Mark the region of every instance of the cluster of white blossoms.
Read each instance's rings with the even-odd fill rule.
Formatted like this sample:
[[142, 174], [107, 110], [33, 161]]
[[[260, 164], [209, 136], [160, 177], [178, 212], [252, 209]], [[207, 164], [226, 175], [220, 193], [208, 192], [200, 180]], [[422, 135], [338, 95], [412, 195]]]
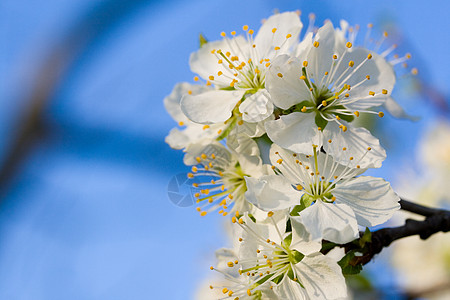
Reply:
[[385, 179], [362, 175], [367, 169], [380, 167], [387, 154], [378, 141], [367, 129], [356, 126], [355, 120], [364, 114], [384, 115], [381, 109], [389, 111], [393, 116], [407, 116], [390, 96], [396, 80], [393, 65], [403, 63], [410, 56], [399, 57], [392, 54], [394, 47], [379, 51], [383, 36], [372, 49], [355, 45], [356, 30], [343, 21], [337, 29], [329, 20], [320, 28], [310, 27], [301, 35], [303, 25], [297, 12], [286, 12], [269, 17], [257, 32], [243, 25], [243, 34], [221, 32], [222, 40], [208, 42], [203, 39], [200, 49], [191, 55], [190, 64], [196, 84], [180, 83], [164, 101], [167, 110], [180, 126], [171, 131], [166, 140], [171, 147], [185, 151], [184, 163], [192, 168], [188, 175], [192, 181], [197, 211], [202, 217], [215, 211], [231, 221], [236, 242], [234, 248], [217, 251], [218, 265], [210, 268], [223, 274], [223, 278], [210, 286], [215, 291], [219, 291], [221, 299], [345, 299], [347, 289], [339, 261], [342, 257], [333, 252], [321, 254], [323, 240], [342, 245], [357, 239], [361, 229], [385, 223], [399, 208], [399, 198]]

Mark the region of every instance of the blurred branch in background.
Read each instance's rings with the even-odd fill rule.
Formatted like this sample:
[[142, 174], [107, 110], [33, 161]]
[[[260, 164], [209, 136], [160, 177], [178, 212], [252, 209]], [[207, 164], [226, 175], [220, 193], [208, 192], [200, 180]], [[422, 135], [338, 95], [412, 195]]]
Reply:
[[37, 142], [44, 139], [50, 130], [43, 117], [45, 110], [58, 86], [62, 84], [65, 77], [69, 72], [79, 56], [90, 47], [101, 40], [102, 35], [114, 28], [119, 22], [125, 19], [143, 5], [150, 5], [153, 1], [136, 0], [132, 1], [122, 0], [112, 0], [98, 4], [82, 18], [79, 23], [75, 24], [69, 34], [53, 47], [43, 61], [40, 67], [35, 73], [35, 80], [29, 98], [24, 102], [29, 104], [22, 115], [18, 117], [17, 131], [12, 133], [13, 139], [3, 160], [3, 164], [0, 168], [0, 187], [1, 193], [0, 204], [8, 191], [8, 186], [21, 164], [33, 149]]

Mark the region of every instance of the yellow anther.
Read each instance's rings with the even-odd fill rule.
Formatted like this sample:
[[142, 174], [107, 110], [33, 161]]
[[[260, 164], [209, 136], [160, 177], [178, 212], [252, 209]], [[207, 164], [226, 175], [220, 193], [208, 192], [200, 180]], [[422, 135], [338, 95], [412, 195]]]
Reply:
[[349, 61], [349, 65], [348, 63], [349, 67], [353, 67], [354, 65], [354, 61]]
[[297, 185], [296, 188], [297, 190], [301, 190], [304, 188], [300, 185]]
[[277, 162], [278, 164], [282, 164], [283, 160], [282, 159], [278, 159]]
[[352, 157], [348, 158], [352, 161], [354, 158]]
[[347, 42], [346, 45], [347, 48], [351, 48], [352, 47], [352, 43], [351, 42]]
[[227, 58], [228, 56], [229, 58], [231, 54], [228, 50], [226, 53]]
[[272, 33], [275, 33], [277, 30], [277, 28], [273, 28], [272, 31]]
[[226, 216], [228, 215], [228, 212], [224, 211], [226, 212], [222, 212], [224, 213], [221, 215]]
[[410, 58], [412, 57], [410, 53], [408, 53], [404, 56], [408, 59], [412, 59]]
[[199, 186], [198, 183], [193, 183], [193, 187], [199, 188], [197, 187]]
[[268, 67], [270, 66], [270, 63], [266, 63], [265, 66]]
[[212, 76], [209, 76], [209, 80], [214, 80], [214, 76], [210, 75]]
[[337, 121], [338, 120], [340, 120], [342, 119], [338, 116], [336, 116]]
[[274, 215], [273, 211], [269, 211], [268, 213], [268, 217], [272, 217]]
[[187, 174], [188, 178], [193, 178], [194, 176], [194, 174], [190, 173]]
[[244, 223], [243, 218], [240, 218], [238, 221], [239, 224], [243, 224]]
[[349, 97], [349, 94], [347, 93], [343, 96], [347, 98]]
[[[212, 266], [211, 265], [210, 270], [214, 270], [214, 267]], [[210, 287], [211, 287], [211, 286], [210, 285]]]
[[192, 172], [194, 172], [194, 173], [198, 171], [198, 168], [195, 166], [192, 167]]
[[331, 200], [334, 202], [336, 199], [336, 197], [334, 196], [332, 196]]
[[385, 89], [382, 89], [382, 94], [386, 94], [389, 92]]
[[358, 165], [355, 167], [359, 169], [360, 167], [360, 165]]
[[317, 41], [316, 40], [313, 44], [314, 47], [317, 48], [319, 47], [319, 42]]
[[[202, 159], [206, 159], [207, 157], [207, 155], [203, 153], [202, 152], [201, 157]], [[206, 124], [205, 126], [207, 126]]]
[[346, 132], [347, 131], [347, 127], [345, 126], [342, 127], [343, 132]]
[[337, 55], [333, 55], [333, 59], [337, 59], [338, 58]]
[[327, 71], [326, 70], [325, 75], [328, 75], [330, 73]]
[[208, 201], [210, 203], [212, 203], [213, 202], [213, 198], [209, 198]]
[[320, 127], [318, 127], [318, 131], [322, 131], [322, 128]]
[[369, 151], [373, 148], [370, 147], [368, 147], [367, 150]]
[[185, 123], [181, 121], [177, 124], [180, 126], [183, 126], [184, 124]]
[[282, 73], [278, 73], [277, 76], [281, 78], [283, 77], [283, 74]]
[[276, 51], [280, 50], [280, 47], [276, 46], [278, 47], [274, 47], [275, 52]]
[[327, 104], [327, 103], [324, 99], [322, 102], [322, 106], [326, 106]]
[[206, 216], [207, 214], [207, 212], [205, 211], [203, 211], [199, 214], [202, 216]]
[[252, 294], [250, 289], [248, 289], [247, 292], [248, 296], [251, 296]]
[[227, 288], [223, 288], [222, 292], [224, 293], [222, 294], [226, 294], [228, 291], [228, 289]]
[[287, 34], [286, 37], [286, 39], [288, 39], [292, 37], [292, 35], [291, 34]]
[[372, 59], [373, 55], [372, 57], [372, 54], [369, 53], [367, 56], [367, 59], [370, 59], [368, 60]]
[[244, 240], [241, 238], [238, 239], [240, 243], [241, 242]]
[[384, 113], [383, 112], [379, 112], [378, 115], [380, 118], [384, 116]]
[[370, 80], [371, 76], [370, 78], [370, 75], [366, 75], [366, 79], [369, 80]]
[[308, 61], [303, 61], [303, 67], [307, 67], [308, 65]]
[[305, 80], [307, 78], [303, 75], [299, 77], [301, 80]]
[[261, 73], [259, 72], [261, 71], [257, 68], [255, 68], [254, 72], [257, 74]]
[[212, 51], [211, 49], [211, 54], [215, 54], [216, 50], [214, 48]]
[[385, 30], [385, 32], [383, 32], [383, 36], [386, 37], [388, 36], [388, 34]]
[[236, 35], [236, 31], [231, 31], [231, 35], [233, 36]]
[[234, 263], [232, 262], [228, 262], [227, 265], [229, 267], [234, 267]]
[[[233, 293], [234, 292], [230, 290], [228, 293], [228, 296], [231, 297]], [[238, 296], [237, 298], [239, 299]]]
[[374, 96], [375, 94], [375, 92], [371, 91], [369, 91], [369, 95]]
[[248, 25], [245, 25], [242, 27], [243, 31], [247, 31], [249, 27]]
[[254, 31], [255, 30], [251, 30], [251, 29], [247, 32], [251, 35], [253, 35]]
[[329, 138], [328, 143], [332, 143], [332, 140], [330, 139]]
[[411, 71], [411, 72], [413, 75], [417, 75], [418, 73], [418, 69], [417, 68], [413, 68]]
[[209, 81], [207, 81], [206, 84], [206, 86], [211, 86], [211, 82]]
[[238, 125], [243, 125], [244, 123], [244, 121], [243, 120], [239, 120], [238, 123]]
[[195, 80], [193, 81], [199, 81], [199, 77], [197, 76], [196, 75], [193, 79]]
[[359, 117], [360, 115], [359, 111], [355, 111], [354, 113], [356, 117]]
[[236, 217], [239, 217], [240, 214], [239, 211], [236, 211], [235, 213]]
[[367, 26], [369, 28], [373, 28], [373, 24], [372, 23], [368, 23]]
[[276, 167], [272, 165], [271, 168], [273, 170], [275, 170]]

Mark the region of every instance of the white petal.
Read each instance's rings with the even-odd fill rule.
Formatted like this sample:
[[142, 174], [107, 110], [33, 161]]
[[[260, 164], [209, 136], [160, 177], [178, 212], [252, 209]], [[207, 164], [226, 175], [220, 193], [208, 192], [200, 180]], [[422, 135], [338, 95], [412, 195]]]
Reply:
[[239, 107], [240, 112], [243, 114], [242, 117], [244, 121], [253, 123], [262, 121], [272, 114], [274, 108], [272, 103], [270, 101], [270, 96], [266, 89], [261, 89], [254, 94], [246, 98]]
[[270, 139], [275, 143], [282, 147], [298, 153], [312, 154], [312, 144], [316, 144], [320, 147], [322, 144], [314, 119], [314, 114], [309, 113], [294, 112], [290, 114], [281, 116], [278, 120], [268, 121], [265, 124], [266, 131]]
[[350, 207], [354, 211], [359, 225], [368, 227], [377, 225], [386, 222], [400, 207], [399, 202], [398, 204], [399, 198], [392, 189], [389, 183], [380, 178], [376, 178], [368, 176], [361, 176], [341, 185], [338, 183], [333, 191], [337, 203], [344, 203]]
[[191, 120], [197, 123], [207, 124], [223, 122], [227, 120], [231, 117], [233, 108], [236, 106], [237, 102], [241, 99], [245, 92], [246, 91], [233, 91], [216, 90], [207, 92], [197, 95], [184, 95], [181, 101], [181, 108], [185, 115]]
[[299, 283], [292, 280], [287, 276], [284, 276], [284, 277], [280, 283], [279, 286], [280, 299], [287, 299], [304, 300], [309, 299], [307, 292], [305, 288], [301, 287]]
[[[366, 49], [360, 48], [355, 48], [352, 52], [347, 52], [344, 59], [334, 77], [337, 80], [340, 75], [348, 69], [347, 73], [338, 81], [339, 86], [343, 86], [343, 84], [348, 84], [352, 87], [349, 92], [349, 97], [343, 103], [354, 99], [358, 101], [345, 105], [352, 110], [362, 110], [378, 106], [384, 104], [391, 93], [396, 80], [392, 66], [382, 57]], [[357, 66], [366, 59], [369, 53], [373, 55], [372, 59], [368, 60], [360, 67]], [[354, 61], [354, 67], [348, 68], [348, 61]], [[375, 93], [374, 97], [369, 94], [371, 91]], [[388, 94], [381, 93], [384, 88]], [[368, 74], [370, 76], [370, 80], [365, 79]], [[352, 74], [347, 80], [347, 74]], [[362, 81], [362, 85], [355, 86]]]
[[175, 121], [180, 122], [186, 122], [188, 119], [184, 114], [181, 109], [180, 104], [182, 97], [190, 92], [194, 95], [202, 93], [212, 89], [204, 85], [194, 85], [184, 82], [176, 84], [170, 95], [164, 98], [164, 105], [167, 111], [172, 117]]
[[184, 129], [180, 130], [179, 128], [173, 128], [168, 135], [165, 140], [172, 148], [177, 149], [182, 149], [187, 147], [191, 144], [193, 144], [213, 141], [218, 135], [218, 131], [223, 129], [226, 126], [223, 124], [213, 124], [208, 128], [204, 128], [204, 125], [199, 124], [195, 123], [189, 122]]
[[307, 230], [302, 221], [301, 217], [297, 216], [293, 217], [290, 217], [292, 229], [292, 241], [290, 247], [291, 249], [295, 249], [304, 255], [308, 255], [317, 252], [319, 252], [322, 246], [321, 241], [313, 241], [310, 234]]
[[339, 299], [347, 296], [347, 290], [344, 276], [343, 275], [340, 266], [332, 259], [319, 253], [309, 256], [305, 256], [302, 261], [293, 266], [296, 270], [300, 281], [304, 286], [310, 299], [315, 299], [319, 300], [326, 299]]
[[[256, 52], [257, 50], [260, 58], [264, 58], [268, 55], [270, 51], [273, 51], [274, 47], [282, 47], [278, 52], [283, 52], [290, 48], [297, 40], [303, 25], [302, 24], [298, 15], [294, 12], [287, 12], [273, 15], [264, 22], [257, 34], [255, 38]], [[291, 34], [293, 36], [286, 40], [287, 34]], [[275, 33], [271, 30], [276, 29]]]
[[[245, 38], [238, 36], [228, 41], [222, 40], [209, 42], [205, 44], [197, 51], [191, 54], [189, 62], [192, 72], [196, 73], [206, 80], [209, 80], [209, 76], [214, 76], [215, 79], [213, 83], [217, 83], [223, 86], [229, 86], [231, 80], [224, 76], [218, 76], [219, 71], [226, 75], [231, 73], [228, 68], [228, 64], [219, 64], [218, 62], [222, 57], [215, 51], [212, 54], [212, 50], [221, 50], [223, 54], [229, 51], [233, 56], [246, 57], [239, 49], [246, 51], [249, 46]], [[238, 45], [240, 46], [231, 48], [230, 44]]]
[[264, 211], [279, 210], [291, 207], [300, 204], [300, 199], [303, 193], [294, 189], [290, 183], [282, 176], [274, 175], [265, 175], [258, 179], [250, 177], [245, 177], [247, 187], [247, 191], [245, 192], [245, 196], [248, 201]]
[[388, 97], [385, 103], [384, 104], [384, 108], [393, 116], [397, 118], [406, 119], [408, 119], [412, 121], [416, 121], [420, 120], [420, 117], [414, 116], [412, 116], [406, 113], [403, 109], [392, 97]]
[[357, 238], [359, 233], [355, 215], [352, 209], [348, 206], [344, 204], [331, 203], [324, 203], [319, 200], [312, 205], [299, 213], [302, 222], [310, 233], [313, 240], [318, 240], [325, 239], [337, 243], [347, 243]]
[[308, 74], [310, 78], [314, 78], [317, 83], [322, 82], [322, 78], [325, 76], [325, 72], [330, 71], [332, 62], [332, 55], [336, 53], [336, 50], [334, 49], [335, 43], [335, 34], [333, 26], [331, 22], [327, 21], [318, 31], [314, 39], [315, 41], [319, 42], [319, 46], [316, 48], [311, 46], [308, 56], [307, 55], [308, 66], [306, 69]]
[[[379, 140], [373, 136], [367, 129], [361, 127], [357, 128], [354, 127], [350, 124], [343, 122], [347, 127], [347, 131], [343, 132], [338, 126], [337, 122], [329, 122], [324, 131], [324, 139], [333, 141], [330, 143], [324, 143], [324, 150], [329, 154], [337, 161], [344, 165], [354, 168], [358, 165], [362, 168], [379, 168], [386, 157], [386, 153], [384, 149], [380, 144]], [[348, 150], [343, 151], [344, 147]], [[367, 151], [370, 146], [371, 150]], [[353, 160], [349, 159], [353, 156]]]
[[298, 58], [285, 55], [277, 57], [271, 64], [266, 75], [266, 87], [270, 94], [272, 102], [277, 106], [283, 109], [287, 109], [300, 102], [311, 98], [311, 94], [304, 80], [300, 79], [302, 67], [302, 63]]

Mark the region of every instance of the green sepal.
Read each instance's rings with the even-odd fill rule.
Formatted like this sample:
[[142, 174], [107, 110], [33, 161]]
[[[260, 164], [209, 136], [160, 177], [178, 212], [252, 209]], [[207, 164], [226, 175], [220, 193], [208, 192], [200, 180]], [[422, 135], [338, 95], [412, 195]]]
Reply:
[[292, 234], [290, 234], [283, 240], [282, 244], [286, 247], [290, 247], [292, 240]]
[[362, 271], [362, 266], [358, 261], [357, 256], [356, 258], [355, 253], [360, 252], [357, 250], [350, 250], [338, 263], [342, 269], [344, 275], [353, 275], [358, 274]]
[[223, 90], [230, 91], [235, 90], [235, 88], [231, 86], [229, 86], [225, 87], [219, 88], [219, 90]]
[[216, 141], [220, 141], [227, 137], [235, 126], [236, 126], [237, 120], [238, 119], [234, 116], [229, 119], [229, 123], [228, 125], [216, 139]]
[[294, 280], [295, 276], [294, 278], [294, 273], [292, 269], [293, 268], [289, 268], [288, 272], [287, 273], [288, 277], [292, 280]]
[[284, 273], [281, 274], [272, 280], [272, 282], [276, 283], [274, 284], [279, 284], [282, 280], [284, 277]]
[[366, 243], [371, 243], [372, 241], [372, 234], [368, 227], [367, 226], [363, 235], [359, 240], [359, 244], [362, 249], [364, 247]]
[[296, 264], [300, 262], [305, 256], [305, 255], [301, 253], [296, 250], [292, 250], [291, 254], [293, 258], [293, 263]]
[[316, 125], [322, 129], [323, 130], [326, 126], [328, 123], [328, 121], [322, 118], [322, 116], [318, 113], [316, 113], [315, 120]]
[[[304, 106], [314, 106], [312, 102], [309, 100], [304, 100], [299, 103], [296, 104], [285, 110], [282, 110], [281, 114], [284, 115], [291, 114], [289, 113], [296, 112], [301, 112], [301, 110], [303, 107]], [[309, 108], [311, 109], [307, 109], [305, 113], [308, 113], [313, 111], [313, 109]]]
[[199, 36], [199, 44], [200, 48], [204, 45], [208, 43], [208, 41], [203, 34], [200, 33]]

